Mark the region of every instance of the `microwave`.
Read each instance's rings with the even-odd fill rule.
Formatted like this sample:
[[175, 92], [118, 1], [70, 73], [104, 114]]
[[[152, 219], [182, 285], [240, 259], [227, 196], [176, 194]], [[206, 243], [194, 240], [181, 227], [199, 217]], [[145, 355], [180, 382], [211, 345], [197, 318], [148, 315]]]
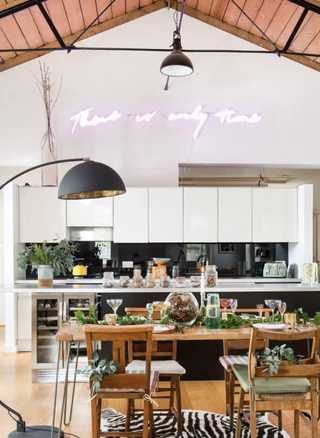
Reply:
[[264, 264], [263, 273], [263, 277], [272, 278], [286, 278], [287, 274], [287, 268], [285, 263], [283, 262], [268, 262]]

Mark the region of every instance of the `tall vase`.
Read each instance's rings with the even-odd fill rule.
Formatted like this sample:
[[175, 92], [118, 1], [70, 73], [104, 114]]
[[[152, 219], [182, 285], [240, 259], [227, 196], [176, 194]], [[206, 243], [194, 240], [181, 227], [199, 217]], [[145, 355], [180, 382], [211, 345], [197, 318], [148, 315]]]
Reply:
[[38, 268], [38, 287], [47, 287], [52, 288], [53, 286], [53, 269], [51, 265], [39, 265]]
[[[46, 116], [46, 131], [42, 138], [41, 143], [41, 164], [48, 162], [57, 160], [57, 150], [56, 139], [52, 131], [51, 124], [51, 113]], [[49, 186], [58, 187], [58, 165], [50, 165], [41, 168], [41, 186]]]

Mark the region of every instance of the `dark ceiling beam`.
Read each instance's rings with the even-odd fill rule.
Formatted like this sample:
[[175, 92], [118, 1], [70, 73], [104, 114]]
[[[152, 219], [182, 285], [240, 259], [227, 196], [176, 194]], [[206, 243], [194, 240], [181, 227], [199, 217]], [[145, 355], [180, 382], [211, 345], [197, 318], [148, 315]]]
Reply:
[[55, 26], [52, 21], [43, 5], [42, 6], [41, 0], [39, 0], [37, 4], [42, 14], [50, 28], [60, 45], [62, 47], [66, 47], [66, 45], [63, 40]]
[[291, 44], [303, 22], [306, 16], [309, 11], [309, 9], [305, 8], [300, 17], [295, 27], [287, 41], [283, 49], [284, 52], [287, 52]]
[[318, 14], [320, 14], [320, 6], [319, 2], [308, 2], [304, 0], [289, 0], [290, 2], [295, 4], [299, 6], [309, 10]]
[[[47, 1], [45, 0], [27, 0], [29, 1], [21, 2], [17, 1], [9, 3], [10, 4], [1, 5], [0, 8], [0, 19], [16, 13], [26, 9], [40, 4], [44, 1]], [[10, 5], [10, 7], [6, 6]]]

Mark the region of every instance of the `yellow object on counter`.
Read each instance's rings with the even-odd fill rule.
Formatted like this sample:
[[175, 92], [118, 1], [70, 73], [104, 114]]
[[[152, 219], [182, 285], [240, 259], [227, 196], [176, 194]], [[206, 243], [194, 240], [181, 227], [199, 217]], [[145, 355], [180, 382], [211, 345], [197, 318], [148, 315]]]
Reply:
[[154, 278], [159, 279], [163, 276], [166, 276], [166, 265], [163, 264], [158, 262], [155, 266], [152, 267], [152, 274]]

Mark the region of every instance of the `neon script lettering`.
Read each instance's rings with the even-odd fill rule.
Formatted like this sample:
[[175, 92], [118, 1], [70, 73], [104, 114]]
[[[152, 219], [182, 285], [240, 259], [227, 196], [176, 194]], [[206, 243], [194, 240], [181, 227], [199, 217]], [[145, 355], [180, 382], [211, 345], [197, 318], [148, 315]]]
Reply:
[[[259, 122], [263, 117], [257, 113], [250, 115], [236, 114], [236, 112], [228, 109], [228, 108], [223, 111], [214, 113], [215, 112], [206, 112], [202, 110], [202, 106], [200, 105], [191, 113], [170, 113], [169, 116], [158, 114], [170, 121], [181, 120], [190, 120], [198, 122], [196, 129], [193, 135], [194, 139], [198, 137], [211, 114], [219, 118], [221, 123], [250, 123], [250, 124]], [[91, 106], [91, 108], [81, 111], [69, 119], [74, 122], [72, 130], [72, 134], [78, 125], [82, 128], [99, 125], [103, 123], [113, 122], [117, 120], [122, 116], [129, 117], [134, 115], [126, 115], [114, 110], [110, 115], [106, 117], [95, 115], [89, 120], [90, 112], [95, 108]], [[135, 121], [139, 123], [142, 122], [150, 122], [159, 111], [153, 111], [155, 112], [135, 115]]]

